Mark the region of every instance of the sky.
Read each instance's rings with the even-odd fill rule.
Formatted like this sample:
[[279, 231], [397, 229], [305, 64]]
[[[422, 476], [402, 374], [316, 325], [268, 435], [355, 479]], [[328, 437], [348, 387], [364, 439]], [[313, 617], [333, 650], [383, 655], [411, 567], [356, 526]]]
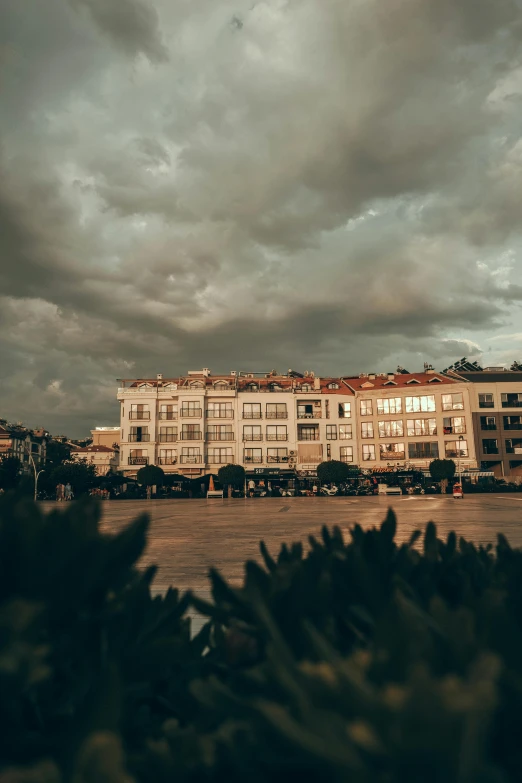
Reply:
[[0, 7], [0, 417], [80, 438], [93, 426], [118, 424], [117, 377], [174, 376], [206, 366], [215, 372], [308, 369], [321, 376], [394, 370], [397, 364], [418, 372], [426, 361], [441, 370], [464, 355], [487, 366], [522, 360], [522, 134], [522, 0], [84, 0], [2, 0]]

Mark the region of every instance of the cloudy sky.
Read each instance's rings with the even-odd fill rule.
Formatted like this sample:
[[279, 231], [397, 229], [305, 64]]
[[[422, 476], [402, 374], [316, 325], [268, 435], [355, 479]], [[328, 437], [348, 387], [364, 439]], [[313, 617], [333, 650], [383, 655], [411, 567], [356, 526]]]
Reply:
[[117, 423], [116, 378], [178, 373], [207, 366], [216, 372], [234, 369], [313, 369], [320, 375], [394, 369], [397, 363], [417, 371], [426, 360], [441, 369], [464, 355], [492, 364], [522, 359], [522, 137], [522, 0], [2, 0], [0, 4], [0, 415], [78, 437], [92, 426]]

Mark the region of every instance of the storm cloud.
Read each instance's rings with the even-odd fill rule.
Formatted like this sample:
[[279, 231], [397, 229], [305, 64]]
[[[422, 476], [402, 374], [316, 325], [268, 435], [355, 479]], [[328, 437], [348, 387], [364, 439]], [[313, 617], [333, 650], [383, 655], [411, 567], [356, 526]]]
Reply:
[[397, 363], [415, 371], [427, 360], [442, 368], [465, 354], [490, 364], [522, 358], [520, 195], [522, 191], [522, 140], [520, 135], [522, 12], [520, 0], [239, 0], [190, 0], [3, 0], [0, 13], [0, 415], [78, 437], [91, 426], [117, 423], [116, 377], [176, 374], [206, 365], [217, 371], [254, 368], [310, 369], [327, 374], [393, 369]]

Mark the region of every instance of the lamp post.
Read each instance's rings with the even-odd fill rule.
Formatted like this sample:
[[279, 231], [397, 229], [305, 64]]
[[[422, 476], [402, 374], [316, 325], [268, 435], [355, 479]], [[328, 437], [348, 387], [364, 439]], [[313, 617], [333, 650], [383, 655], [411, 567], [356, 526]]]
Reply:
[[37, 501], [37, 491], [38, 479], [41, 474], [46, 471], [44, 469], [37, 471], [36, 465], [33, 456], [28, 448], [27, 455], [32, 466], [34, 473], [34, 500]]
[[[461, 455], [461, 449], [459, 448], [459, 482], [462, 486], [462, 474]], [[459, 435], [459, 441], [461, 444], [464, 439], [463, 435]]]

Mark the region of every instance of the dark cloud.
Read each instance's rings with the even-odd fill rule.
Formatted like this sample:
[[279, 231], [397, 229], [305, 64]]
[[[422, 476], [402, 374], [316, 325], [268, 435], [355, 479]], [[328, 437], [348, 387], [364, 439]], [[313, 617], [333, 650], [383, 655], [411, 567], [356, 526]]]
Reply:
[[249, 366], [347, 373], [399, 363], [417, 370], [426, 359], [444, 367], [463, 354], [502, 361], [522, 340], [519, 205], [522, 182], [522, 150], [519, 127], [522, 69], [518, 64], [522, 17], [519, 0], [366, 0], [286, 0], [171, 3], [167, 0], [3, 0], [0, 11], [0, 414], [75, 434], [116, 420], [115, 377], [210, 367], [219, 372]]

